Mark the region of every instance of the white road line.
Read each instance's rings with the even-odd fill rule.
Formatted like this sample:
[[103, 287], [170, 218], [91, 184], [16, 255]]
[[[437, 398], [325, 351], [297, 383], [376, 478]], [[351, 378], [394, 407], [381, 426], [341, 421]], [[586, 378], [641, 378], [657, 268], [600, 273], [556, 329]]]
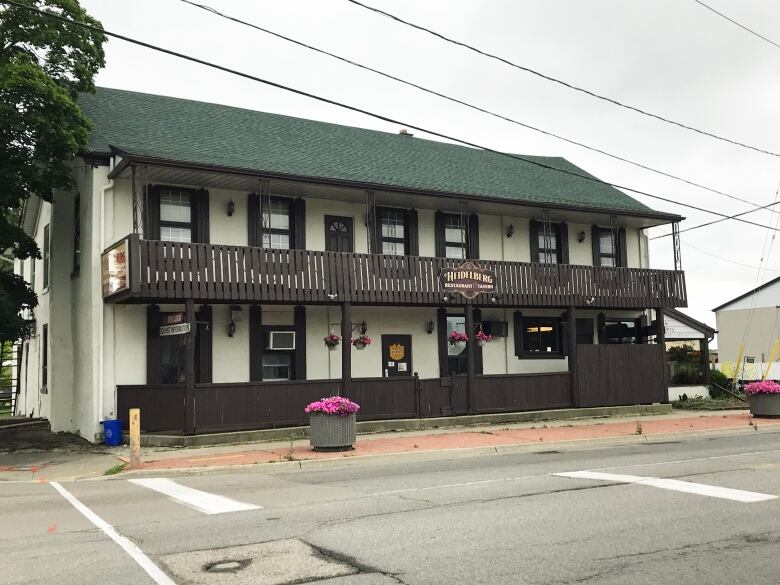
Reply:
[[74, 496], [57, 482], [49, 482], [54, 488], [85, 517], [114, 541], [159, 585], [176, 585], [139, 547], [124, 536], [118, 533], [115, 529], [82, 503]]
[[128, 482], [168, 495], [172, 499], [177, 502], [209, 515], [232, 512], [253, 510], [262, 508], [262, 506], [245, 503], [222, 496], [184, 486], [166, 478], [147, 478], [145, 479], [132, 479]]
[[563, 477], [608, 481], [620, 483], [646, 485], [658, 488], [736, 501], [746, 503], [752, 503], [776, 499], [778, 496], [728, 488], [679, 480], [620, 474], [615, 474], [592, 471], [576, 471], [570, 472], [556, 473], [552, 475]]

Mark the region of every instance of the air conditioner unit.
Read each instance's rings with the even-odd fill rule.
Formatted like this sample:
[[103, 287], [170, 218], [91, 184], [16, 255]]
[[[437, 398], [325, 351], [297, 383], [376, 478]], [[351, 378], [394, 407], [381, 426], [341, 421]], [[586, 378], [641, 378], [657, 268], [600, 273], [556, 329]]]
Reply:
[[271, 331], [269, 333], [268, 350], [295, 350], [295, 331]]

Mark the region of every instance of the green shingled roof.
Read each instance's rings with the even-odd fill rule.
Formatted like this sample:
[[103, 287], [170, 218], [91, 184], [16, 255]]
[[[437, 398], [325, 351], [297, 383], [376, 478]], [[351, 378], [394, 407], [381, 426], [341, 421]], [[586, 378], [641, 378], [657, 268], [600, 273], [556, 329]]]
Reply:
[[[134, 155], [317, 179], [339, 180], [402, 189], [434, 191], [444, 194], [469, 195], [557, 205], [569, 205], [652, 214], [651, 209], [617, 189], [481, 150], [430, 140], [202, 102], [99, 87], [95, 95], [83, 95], [80, 100], [82, 107], [95, 126], [91, 141], [92, 152], [107, 153], [113, 147]], [[561, 157], [524, 156], [529, 159], [582, 174], [588, 174]]]

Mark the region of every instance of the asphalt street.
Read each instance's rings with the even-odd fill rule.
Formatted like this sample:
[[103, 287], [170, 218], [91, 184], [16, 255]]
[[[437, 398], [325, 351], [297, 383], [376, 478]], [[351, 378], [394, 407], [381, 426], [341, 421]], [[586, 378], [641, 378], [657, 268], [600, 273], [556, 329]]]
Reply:
[[780, 432], [763, 430], [754, 434], [728, 434], [619, 446], [590, 443], [542, 448], [535, 452], [488, 456], [444, 457], [441, 453], [336, 463], [300, 469], [249, 466], [198, 473], [130, 475], [108, 480], [52, 483], [0, 483], [0, 545], [3, 557], [1, 583], [113, 584], [174, 583], [325, 583], [334, 585], [483, 583], [488, 584], [726, 584], [777, 585], [780, 577]]

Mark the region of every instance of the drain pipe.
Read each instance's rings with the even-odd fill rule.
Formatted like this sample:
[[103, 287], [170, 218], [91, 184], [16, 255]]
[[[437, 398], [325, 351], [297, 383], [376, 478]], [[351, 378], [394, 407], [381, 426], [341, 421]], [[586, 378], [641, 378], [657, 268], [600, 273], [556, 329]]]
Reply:
[[[105, 305], [101, 299], [100, 308], [100, 317], [98, 325], [98, 353], [97, 357], [98, 367], [98, 378], [97, 385], [98, 389], [97, 410], [97, 418], [100, 422], [104, 416], [104, 351]], [[101, 255], [105, 248], [105, 200], [107, 192], [113, 189], [115, 180], [111, 179], [100, 189], [99, 206], [99, 249], [98, 253]]]

